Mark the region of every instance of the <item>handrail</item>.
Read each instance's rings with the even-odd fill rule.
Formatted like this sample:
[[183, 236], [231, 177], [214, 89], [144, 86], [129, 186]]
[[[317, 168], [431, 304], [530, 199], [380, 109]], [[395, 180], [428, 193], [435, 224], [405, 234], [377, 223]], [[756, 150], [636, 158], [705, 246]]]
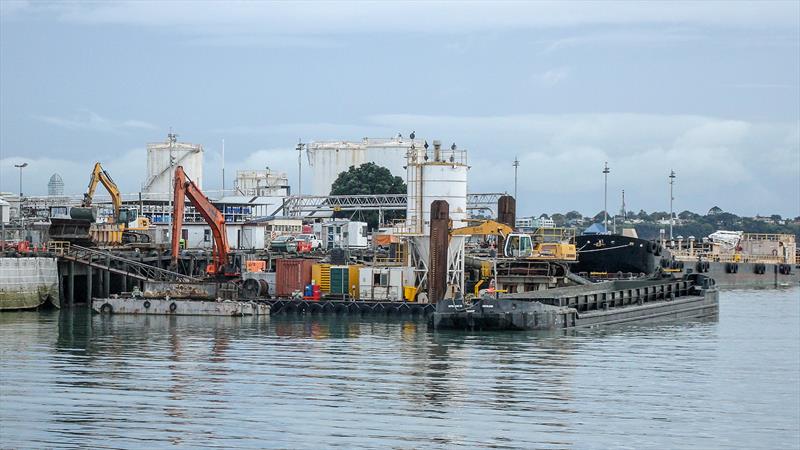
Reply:
[[[111, 269], [110, 261], [114, 261], [124, 263], [129, 270], [124, 271], [127, 274], [148, 281], [183, 282], [200, 282], [201, 280], [195, 277], [164, 269], [130, 259], [122, 257], [106, 251], [84, 247], [76, 245], [67, 245], [61, 256], [75, 259], [90, 265]], [[108, 260], [110, 264], [103, 264], [102, 260]], [[113, 268], [117, 271], [121, 271], [121, 268]], [[102, 261], [97, 261], [95, 257]]]

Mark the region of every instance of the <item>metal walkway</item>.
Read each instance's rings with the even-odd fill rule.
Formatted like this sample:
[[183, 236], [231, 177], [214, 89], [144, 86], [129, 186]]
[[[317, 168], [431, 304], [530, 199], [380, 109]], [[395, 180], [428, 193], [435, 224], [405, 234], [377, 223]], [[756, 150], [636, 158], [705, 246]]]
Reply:
[[[407, 206], [407, 194], [371, 194], [367, 195], [293, 196], [285, 198], [283, 202], [271, 215], [312, 216], [318, 213], [327, 213], [341, 211], [354, 211], [358, 210], [371, 211], [405, 210]], [[475, 210], [494, 211], [497, 206], [497, 200], [505, 193], [476, 193], [467, 195], [467, 210]]]
[[76, 245], [65, 245], [52, 250], [63, 260], [76, 262], [121, 275], [125, 275], [134, 279], [152, 282], [176, 282], [185, 283], [202, 281], [197, 278], [153, 266], [134, 260], [116, 255], [108, 251], [89, 248]]

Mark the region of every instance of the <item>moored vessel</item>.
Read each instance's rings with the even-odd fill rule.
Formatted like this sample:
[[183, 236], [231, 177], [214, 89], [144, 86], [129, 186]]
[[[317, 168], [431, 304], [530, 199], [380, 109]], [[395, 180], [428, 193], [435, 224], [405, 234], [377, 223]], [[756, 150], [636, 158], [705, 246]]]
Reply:
[[620, 280], [513, 294], [486, 295], [470, 303], [466, 303], [462, 300], [446, 300], [439, 303], [432, 317], [432, 326], [437, 329], [492, 330], [554, 330], [611, 325], [637, 321], [692, 319], [714, 316], [718, 313], [718, 293], [713, 279], [699, 274], [692, 274], [682, 278], [639, 280]]

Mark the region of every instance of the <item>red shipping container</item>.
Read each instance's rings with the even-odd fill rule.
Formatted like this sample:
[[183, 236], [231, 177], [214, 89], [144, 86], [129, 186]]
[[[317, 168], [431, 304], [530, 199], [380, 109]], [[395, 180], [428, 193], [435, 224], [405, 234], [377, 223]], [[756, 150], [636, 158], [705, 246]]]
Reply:
[[312, 272], [312, 265], [317, 261], [310, 259], [278, 259], [276, 262], [276, 281], [275, 292], [278, 297], [290, 297], [294, 291], [303, 292], [305, 286], [311, 282]]

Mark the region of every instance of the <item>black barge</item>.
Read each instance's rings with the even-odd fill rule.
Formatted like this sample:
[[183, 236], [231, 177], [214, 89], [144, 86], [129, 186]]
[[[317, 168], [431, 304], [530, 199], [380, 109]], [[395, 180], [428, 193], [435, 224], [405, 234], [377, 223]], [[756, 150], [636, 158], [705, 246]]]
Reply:
[[609, 325], [638, 321], [693, 319], [714, 316], [718, 313], [718, 293], [713, 279], [699, 274], [692, 274], [679, 279], [621, 280], [512, 294], [499, 294], [483, 297], [467, 304], [460, 300], [444, 300], [438, 303], [432, 318], [432, 326], [437, 329], [491, 330], [552, 330]]

